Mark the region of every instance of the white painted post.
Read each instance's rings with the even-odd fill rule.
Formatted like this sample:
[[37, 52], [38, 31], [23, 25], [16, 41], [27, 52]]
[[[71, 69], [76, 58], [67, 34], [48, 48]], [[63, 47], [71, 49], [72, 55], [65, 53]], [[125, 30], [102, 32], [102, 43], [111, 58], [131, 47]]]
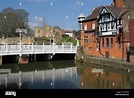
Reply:
[[71, 50], [72, 52], [72, 48], [73, 44], [71, 42]]
[[20, 54], [21, 52], [21, 32], [20, 34]]
[[53, 42], [53, 44], [53, 52], [54, 54], [54, 50], [55, 46]]
[[33, 44], [32, 42], [32, 53], [34, 49]]
[[43, 42], [43, 51], [45, 51], [44, 44]]
[[64, 44], [62, 44], [62, 53], [64, 50]]
[[8, 44], [6, 42], [6, 51], [8, 54]]

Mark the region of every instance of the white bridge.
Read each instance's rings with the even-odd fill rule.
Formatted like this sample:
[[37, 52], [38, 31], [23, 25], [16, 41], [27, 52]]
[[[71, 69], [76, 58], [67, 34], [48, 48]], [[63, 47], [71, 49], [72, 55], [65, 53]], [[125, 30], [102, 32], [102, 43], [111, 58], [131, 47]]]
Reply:
[[13, 45], [3, 44], [5, 45], [0, 45], [0, 54], [1, 56], [8, 55], [15, 55], [30, 54], [52, 54], [61, 53], [65, 54], [63, 53], [75, 54], [77, 50], [77, 46], [69, 45], [63, 45], [65, 44], [61, 45], [54, 45], [56, 44], [50, 45], [43, 45], [45, 44], [41, 45], [32, 45], [34, 44], [30, 45], [22, 45], [24, 44]]

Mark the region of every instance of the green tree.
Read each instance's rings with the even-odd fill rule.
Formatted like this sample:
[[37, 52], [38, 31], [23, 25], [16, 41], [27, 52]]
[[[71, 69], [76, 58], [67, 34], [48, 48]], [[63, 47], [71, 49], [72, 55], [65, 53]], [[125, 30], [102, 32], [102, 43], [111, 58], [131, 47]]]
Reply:
[[0, 36], [4, 35], [6, 37], [12, 36], [12, 35], [16, 34], [16, 30], [17, 28], [24, 29], [28, 29], [29, 31], [28, 21], [29, 21], [28, 19], [29, 13], [23, 9], [18, 9], [14, 10], [14, 9], [10, 7], [8, 8], [7, 8], [1, 11], [0, 14]]

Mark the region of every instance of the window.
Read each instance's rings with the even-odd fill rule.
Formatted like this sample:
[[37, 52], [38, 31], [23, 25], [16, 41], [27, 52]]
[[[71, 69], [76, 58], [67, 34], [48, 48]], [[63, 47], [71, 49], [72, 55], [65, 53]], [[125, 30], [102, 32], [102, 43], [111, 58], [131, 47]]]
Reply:
[[106, 38], [106, 47], [109, 47], [109, 38]]
[[88, 36], [84, 36], [84, 44], [87, 44], [88, 42]]
[[111, 41], [111, 47], [113, 47], [113, 39], [112, 37], [110, 43]]
[[104, 38], [102, 38], [102, 47], [104, 47]]
[[107, 23], [107, 30], [111, 30], [111, 23]]
[[93, 21], [92, 25], [92, 29], [95, 29], [95, 23]]
[[116, 23], [114, 22], [112, 22], [111, 27], [113, 30], [116, 30]]
[[92, 47], [89, 47], [89, 51], [92, 52]]
[[102, 24], [102, 31], [106, 31], [106, 23], [104, 24]]
[[99, 46], [99, 43], [97, 38], [96, 40], [96, 48], [100, 47]]
[[105, 21], [109, 21], [110, 19], [110, 15], [105, 15]]
[[84, 25], [84, 30], [87, 30], [87, 24]]
[[102, 31], [102, 24], [100, 24], [99, 27], [99, 32]]
[[119, 40], [118, 44], [118, 48], [122, 47], [121, 46], [121, 42]]

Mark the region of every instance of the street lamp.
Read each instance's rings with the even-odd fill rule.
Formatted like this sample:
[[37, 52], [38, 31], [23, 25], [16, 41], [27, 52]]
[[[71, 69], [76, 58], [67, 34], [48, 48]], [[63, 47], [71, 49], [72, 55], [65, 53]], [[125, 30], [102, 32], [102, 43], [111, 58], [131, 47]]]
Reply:
[[6, 32], [6, 18], [7, 18], [4, 14], [5, 26], [5, 30], [4, 28], [5, 31], [3, 32]]
[[4, 35], [2, 35], [2, 44], [4, 44]]

